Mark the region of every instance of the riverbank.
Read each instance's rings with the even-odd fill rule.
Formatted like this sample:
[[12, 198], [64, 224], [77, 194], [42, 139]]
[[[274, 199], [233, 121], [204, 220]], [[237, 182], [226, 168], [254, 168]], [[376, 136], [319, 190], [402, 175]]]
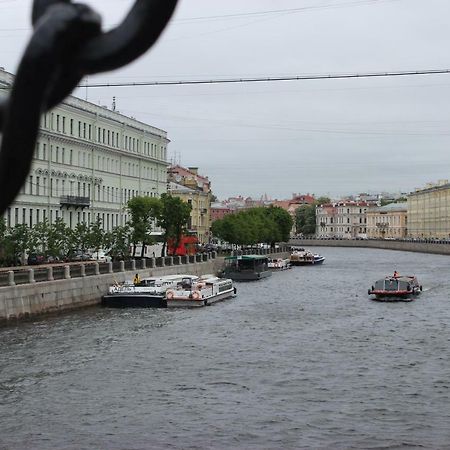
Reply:
[[[125, 270], [117, 272], [99, 273], [92, 275], [82, 275], [78, 273], [76, 278], [70, 276], [70, 269], [65, 269], [65, 279], [36, 282], [32, 272], [26, 284], [14, 285], [0, 287], [0, 325], [8, 324], [46, 314], [53, 314], [87, 307], [100, 304], [102, 297], [113, 283], [133, 279], [137, 272], [141, 278], [147, 277], [180, 274], [190, 274], [199, 276], [219, 272], [224, 267], [224, 257], [215, 257], [211, 255], [206, 259], [191, 258], [188, 263], [152, 268]], [[276, 257], [282, 256], [286, 257], [287, 253], [277, 253], [269, 256]]]
[[338, 240], [328, 239], [324, 240], [318, 239], [292, 239], [288, 242], [291, 245], [309, 247], [315, 247], [319, 246], [328, 247], [339, 247], [362, 248], [374, 248], [379, 249], [403, 251], [434, 254], [450, 255], [450, 244], [434, 243], [385, 240]]

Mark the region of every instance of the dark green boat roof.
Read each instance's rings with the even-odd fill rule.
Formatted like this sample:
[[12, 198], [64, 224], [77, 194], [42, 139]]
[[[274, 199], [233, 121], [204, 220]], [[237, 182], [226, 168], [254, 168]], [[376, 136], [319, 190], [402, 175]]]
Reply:
[[231, 256], [224, 258], [227, 260], [251, 260], [266, 259], [269, 257], [266, 255], [242, 255], [238, 256]]

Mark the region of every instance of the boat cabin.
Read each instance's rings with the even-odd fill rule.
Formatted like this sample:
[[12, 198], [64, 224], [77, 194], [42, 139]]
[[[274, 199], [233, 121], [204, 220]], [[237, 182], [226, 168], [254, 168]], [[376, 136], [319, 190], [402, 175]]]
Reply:
[[226, 265], [224, 271], [225, 275], [230, 278], [236, 280], [255, 280], [266, 277], [271, 275], [271, 272], [268, 266], [268, 257], [261, 255], [243, 255], [239, 256], [233, 256], [225, 258], [225, 263]]

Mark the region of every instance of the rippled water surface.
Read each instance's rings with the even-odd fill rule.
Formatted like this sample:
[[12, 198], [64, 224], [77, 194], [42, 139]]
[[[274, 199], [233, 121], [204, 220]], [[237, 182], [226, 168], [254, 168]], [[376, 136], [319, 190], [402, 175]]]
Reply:
[[[321, 248], [319, 252], [328, 258], [323, 266], [294, 268], [259, 282], [238, 284], [238, 297], [200, 310], [110, 310], [94, 308], [0, 330], [0, 449], [59, 449], [240, 448], [253, 449], [302, 448], [325, 449], [369, 448], [373, 449], [450, 448], [450, 293], [449, 258], [442, 256], [364, 249]], [[367, 290], [374, 280], [394, 270], [417, 275], [424, 288], [422, 295], [411, 303], [381, 303], [368, 301]]]

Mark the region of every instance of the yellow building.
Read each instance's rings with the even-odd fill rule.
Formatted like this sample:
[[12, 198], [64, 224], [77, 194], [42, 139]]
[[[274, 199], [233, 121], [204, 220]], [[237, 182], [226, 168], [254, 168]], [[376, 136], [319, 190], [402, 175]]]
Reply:
[[407, 236], [407, 203], [394, 203], [381, 207], [371, 209], [367, 211], [367, 237], [374, 239], [399, 239]]
[[425, 188], [416, 190], [409, 195], [407, 200], [408, 208], [408, 236], [415, 238], [450, 238], [450, 185], [447, 180], [441, 180], [436, 184], [427, 184]]
[[191, 216], [188, 226], [189, 230], [197, 235], [200, 244], [204, 244], [208, 243], [210, 239], [211, 217], [211, 184], [208, 178], [198, 175], [198, 169], [191, 167], [187, 169], [177, 165], [169, 168], [168, 173], [168, 193], [175, 197], [178, 197], [192, 206]]

